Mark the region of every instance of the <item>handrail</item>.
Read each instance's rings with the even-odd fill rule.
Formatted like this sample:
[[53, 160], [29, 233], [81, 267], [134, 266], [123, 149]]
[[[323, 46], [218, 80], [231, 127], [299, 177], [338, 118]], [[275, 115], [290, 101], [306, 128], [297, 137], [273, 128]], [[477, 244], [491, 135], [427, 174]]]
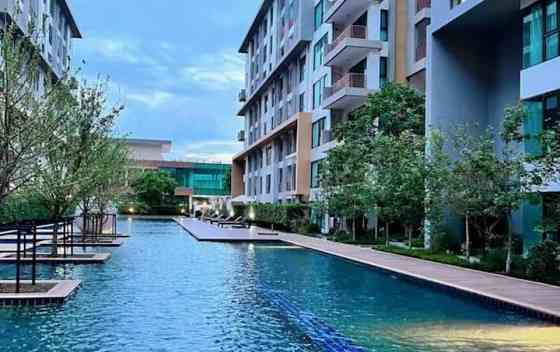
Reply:
[[348, 38], [363, 39], [367, 39], [367, 26], [357, 25], [351, 25], [346, 28], [334, 39], [332, 43], [327, 45], [327, 48], [326, 52], [328, 53], [335, 49], [343, 40]]
[[362, 73], [347, 73], [338, 80], [330, 87], [325, 87], [324, 93], [324, 98], [331, 96], [342, 89], [347, 88], [366, 88], [367, 79], [366, 78], [366, 74]]

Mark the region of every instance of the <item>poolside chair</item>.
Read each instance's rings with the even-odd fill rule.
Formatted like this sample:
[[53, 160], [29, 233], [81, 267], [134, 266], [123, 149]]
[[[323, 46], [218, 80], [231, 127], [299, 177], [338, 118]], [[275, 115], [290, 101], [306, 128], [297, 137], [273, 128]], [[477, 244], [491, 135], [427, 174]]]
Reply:
[[210, 216], [203, 217], [202, 220], [208, 222], [223, 220], [225, 220], [223, 215], [219, 215], [219, 216], [210, 217]]
[[229, 226], [234, 227], [240, 227], [247, 228], [249, 227], [249, 223], [242, 217], [241, 216], [232, 221], [224, 221], [218, 222], [218, 226], [221, 227]]
[[232, 221], [234, 217], [232, 216], [230, 216], [226, 218], [217, 218], [211, 219], [209, 220], [210, 224], [219, 223], [219, 222], [228, 221]]

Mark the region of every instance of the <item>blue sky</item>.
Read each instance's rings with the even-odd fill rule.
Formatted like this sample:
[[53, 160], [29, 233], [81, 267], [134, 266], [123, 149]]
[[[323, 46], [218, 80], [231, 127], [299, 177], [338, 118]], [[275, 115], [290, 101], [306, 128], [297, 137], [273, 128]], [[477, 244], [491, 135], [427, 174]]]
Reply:
[[74, 42], [73, 59], [74, 65], [82, 67], [82, 77], [91, 80], [99, 74], [109, 76], [111, 95], [126, 106], [118, 127], [120, 132], [136, 138], [168, 139], [173, 141], [174, 149], [169, 158], [176, 159], [204, 159], [230, 161], [233, 154], [241, 149], [241, 144], [236, 142], [236, 134], [242, 127], [242, 119], [235, 116], [239, 106], [236, 98], [239, 90], [243, 85], [244, 58], [236, 52], [251, 21], [257, 10], [260, 0], [214, 0], [210, 1], [176, 0], [72, 0], [70, 3], [84, 38]]

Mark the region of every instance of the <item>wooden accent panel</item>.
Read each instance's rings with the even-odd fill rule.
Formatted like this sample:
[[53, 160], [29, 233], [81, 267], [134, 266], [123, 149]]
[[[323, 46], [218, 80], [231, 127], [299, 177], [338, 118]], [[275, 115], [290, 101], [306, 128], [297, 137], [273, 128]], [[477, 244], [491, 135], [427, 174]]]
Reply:
[[312, 117], [310, 113], [300, 113], [298, 116], [298, 123], [296, 141], [297, 154], [296, 167], [296, 194], [301, 195], [304, 201], [309, 200], [310, 190], [310, 182], [311, 172], [310, 167], [311, 143]]
[[234, 160], [232, 164], [231, 179], [231, 191], [233, 198], [244, 194], [245, 191], [244, 188], [243, 178], [245, 166], [244, 160]]
[[406, 0], [396, 0], [395, 3], [396, 8], [395, 33], [395, 81], [399, 83], [406, 84], [407, 80], [407, 38], [408, 20], [407, 16], [408, 14], [407, 7], [408, 5]]

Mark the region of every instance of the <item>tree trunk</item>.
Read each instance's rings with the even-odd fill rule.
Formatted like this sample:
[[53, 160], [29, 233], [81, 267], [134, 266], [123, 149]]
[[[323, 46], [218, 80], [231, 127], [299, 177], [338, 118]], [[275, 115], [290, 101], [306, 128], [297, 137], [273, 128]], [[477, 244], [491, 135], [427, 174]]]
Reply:
[[357, 218], [353, 217], [352, 222], [352, 235], [353, 241], [356, 241], [356, 219]]
[[470, 240], [469, 219], [469, 215], [470, 214], [466, 213], [465, 218], [465, 231], [466, 237], [465, 252], [467, 261], [470, 261]]
[[379, 234], [378, 231], [379, 231], [378, 224], [378, 219], [376, 218], [374, 226], [374, 238], [376, 242], [378, 239]]
[[405, 227], [408, 237], [409, 245], [409, 249], [412, 249], [412, 231], [413, 233], [411, 226], [407, 226]]
[[509, 274], [511, 273], [512, 253], [512, 240], [513, 242], [512, 225], [511, 215], [508, 211], [507, 217], [508, 229], [507, 250], [506, 269], [506, 273]]
[[389, 238], [390, 237], [389, 234], [389, 230], [390, 224], [391, 223], [387, 222], [385, 228], [385, 245], [388, 247], [390, 243]]

